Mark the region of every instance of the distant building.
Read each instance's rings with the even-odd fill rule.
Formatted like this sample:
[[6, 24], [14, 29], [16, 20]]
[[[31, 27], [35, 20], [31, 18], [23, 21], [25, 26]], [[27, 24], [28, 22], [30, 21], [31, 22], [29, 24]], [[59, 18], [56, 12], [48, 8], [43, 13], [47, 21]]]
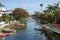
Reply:
[[0, 16], [1, 18], [2, 14], [6, 14], [6, 15], [10, 16], [10, 13], [11, 15], [13, 10], [6, 10], [4, 5], [0, 3]]
[[14, 10], [6, 10], [5, 13], [6, 15], [11, 16], [13, 11]]

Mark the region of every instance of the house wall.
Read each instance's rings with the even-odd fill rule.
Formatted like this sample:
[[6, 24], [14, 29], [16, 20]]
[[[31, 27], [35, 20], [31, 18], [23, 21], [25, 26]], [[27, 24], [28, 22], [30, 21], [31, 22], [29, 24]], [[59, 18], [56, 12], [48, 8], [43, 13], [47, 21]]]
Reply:
[[5, 8], [4, 7], [0, 7], [0, 10], [5, 11]]

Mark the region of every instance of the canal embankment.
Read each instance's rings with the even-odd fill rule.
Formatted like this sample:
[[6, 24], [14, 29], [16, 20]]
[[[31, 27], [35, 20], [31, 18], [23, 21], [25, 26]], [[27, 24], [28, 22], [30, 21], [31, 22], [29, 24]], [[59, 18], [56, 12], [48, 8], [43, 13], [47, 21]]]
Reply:
[[41, 19], [42, 20], [36, 19], [35, 19], [37, 22], [38, 23], [41, 25], [42, 25], [43, 29], [45, 33], [45, 36], [46, 34], [49, 39], [50, 40], [60, 40], [60, 37], [59, 39], [60, 35], [59, 28], [51, 27], [52, 25], [53, 24], [49, 23], [48, 22]]
[[4, 27], [8, 27], [12, 29], [15, 29], [16, 31], [21, 30], [25, 27], [26, 27], [26, 21], [28, 20], [23, 20], [23, 22], [21, 24], [20, 21], [15, 21], [14, 23], [14, 21], [10, 23], [8, 23], [10, 24]]
[[2, 24], [0, 24], [0, 39], [2, 37], [6, 37], [8, 35], [12, 35], [18, 30], [19, 30], [23, 29], [26, 25], [26, 21], [22, 21], [25, 22], [21, 24], [20, 21], [11, 21], [10, 23]]
[[56, 40], [56, 39], [53, 34], [55, 33], [46, 25], [42, 25], [43, 27], [43, 29], [46, 35], [49, 39], [50, 40]]
[[44, 29], [46, 34], [53, 40], [60, 40], [60, 39], [59, 36], [60, 38], [60, 33], [58, 31], [60, 30], [57, 28], [52, 27], [52, 28], [47, 25], [44, 24], [43, 26], [43, 30]]

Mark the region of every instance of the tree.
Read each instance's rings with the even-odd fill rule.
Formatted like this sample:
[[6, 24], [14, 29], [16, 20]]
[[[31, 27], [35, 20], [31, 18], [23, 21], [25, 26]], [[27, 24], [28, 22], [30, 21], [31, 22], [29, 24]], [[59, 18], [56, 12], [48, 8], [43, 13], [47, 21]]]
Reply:
[[56, 22], [60, 23], [60, 16], [56, 18]]
[[1, 3], [0, 2], [0, 7], [4, 7], [5, 6]]
[[13, 22], [14, 19], [13, 15], [12, 17], [11, 15], [9, 18], [10, 22], [12, 20]]
[[35, 15], [37, 18], [40, 17], [40, 12], [34, 11]]
[[13, 16], [14, 16], [16, 20], [20, 20], [26, 18], [28, 16], [28, 12], [22, 8], [15, 8], [13, 12]]
[[1, 16], [2, 20], [2, 21], [9, 22], [9, 18], [6, 14], [2, 14], [2, 18]]
[[59, 12], [60, 14], [59, 2], [56, 4], [52, 5], [48, 5], [47, 10], [44, 10], [44, 13], [49, 13], [51, 15], [52, 23], [54, 21], [53, 18], [56, 20], [56, 17], [60, 16]]

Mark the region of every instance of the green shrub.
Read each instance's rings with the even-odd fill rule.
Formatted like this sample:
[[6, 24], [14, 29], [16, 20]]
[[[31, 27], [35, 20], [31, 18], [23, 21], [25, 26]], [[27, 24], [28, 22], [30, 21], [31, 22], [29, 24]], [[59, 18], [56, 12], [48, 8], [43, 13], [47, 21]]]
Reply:
[[56, 22], [60, 22], [60, 16], [56, 18]]
[[0, 33], [3, 29], [4, 28], [0, 28]]

